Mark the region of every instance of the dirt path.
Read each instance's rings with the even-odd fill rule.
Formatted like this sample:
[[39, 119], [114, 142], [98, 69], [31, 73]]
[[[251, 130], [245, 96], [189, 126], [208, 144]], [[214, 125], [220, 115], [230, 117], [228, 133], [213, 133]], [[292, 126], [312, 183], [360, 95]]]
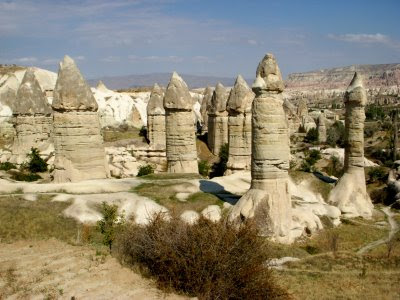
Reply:
[[166, 295], [156, 288], [153, 282], [144, 278], [128, 269], [123, 267], [113, 257], [97, 252], [89, 247], [73, 246], [53, 239], [46, 241], [37, 241], [31, 242], [23, 241], [10, 244], [0, 244], [0, 299], [73, 299], [108, 299], [187, 299], [187, 298], [171, 294]]
[[380, 245], [384, 244], [391, 240], [395, 233], [399, 230], [399, 226], [393, 217], [395, 215], [391, 210], [390, 206], [382, 208], [384, 209], [381, 210], [386, 214], [390, 228], [389, 234], [387, 238], [384, 238], [370, 243], [366, 245], [359, 250], [357, 252], [358, 255], [361, 255], [379, 246]]

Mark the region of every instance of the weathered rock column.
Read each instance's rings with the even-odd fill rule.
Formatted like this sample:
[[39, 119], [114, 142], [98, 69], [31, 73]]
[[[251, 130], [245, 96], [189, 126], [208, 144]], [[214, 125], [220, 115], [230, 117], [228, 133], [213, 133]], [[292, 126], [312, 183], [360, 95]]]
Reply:
[[240, 74], [236, 80], [235, 84], [230, 93], [227, 103], [227, 110], [229, 115], [228, 120], [228, 138], [229, 152], [226, 175], [234, 173], [238, 171], [249, 170], [251, 163], [251, 106], [254, 98], [254, 94]]
[[55, 182], [75, 182], [83, 180], [106, 178], [109, 172], [104, 149], [103, 139], [101, 135], [97, 104], [91, 91], [71, 57], [65, 56], [60, 65], [58, 76], [54, 92], [54, 99], [52, 105], [54, 112], [54, 136], [55, 156], [53, 177]]
[[195, 131], [196, 132], [193, 120], [193, 106], [192, 99], [186, 84], [178, 74], [174, 72], [168, 85], [164, 98], [164, 107], [166, 114], [166, 141], [167, 171], [170, 173], [198, 173], [197, 155]]
[[164, 94], [162, 89], [155, 83], [147, 107], [147, 126], [148, 138], [150, 142], [150, 146], [155, 149], [161, 150], [165, 150], [166, 146], [165, 120], [165, 111], [163, 106], [163, 102]]
[[211, 100], [211, 104], [210, 108], [208, 112], [208, 145], [210, 150], [214, 155], [218, 155], [220, 150], [221, 146], [228, 143], [228, 113], [226, 109], [227, 99], [227, 95], [225, 87], [220, 83], [218, 83], [213, 93]]
[[329, 198], [329, 202], [337, 206], [346, 217], [355, 217], [360, 216], [368, 218], [372, 216], [373, 209], [373, 205], [369, 196], [366, 190], [365, 174], [364, 167], [364, 135], [365, 107], [367, 100], [366, 92], [360, 78], [356, 72], [344, 96], [344, 99], [346, 111], [345, 116], [345, 147], [344, 174], [340, 179], [337, 184], [331, 192]]
[[211, 103], [211, 99], [213, 94], [213, 90], [211, 87], [207, 87], [204, 92], [203, 97], [202, 103], [200, 108], [200, 112], [202, 119], [202, 124], [201, 133], [204, 134], [207, 132], [208, 132], [208, 110], [210, 109]]
[[14, 119], [13, 121], [16, 134], [14, 138], [12, 149], [12, 157], [11, 161], [15, 163], [20, 164], [26, 161], [27, 155], [31, 150], [32, 147], [37, 148], [40, 152], [49, 149], [52, 145], [52, 110], [34, 74], [33, 69], [29, 68], [24, 75], [22, 82], [17, 92], [13, 113]]
[[257, 70], [257, 77], [252, 88], [256, 95], [252, 107], [252, 146], [251, 169], [252, 180], [250, 190], [244, 194], [231, 211], [230, 218], [234, 220], [241, 220], [254, 217], [263, 232], [273, 240], [280, 242], [291, 242], [290, 234], [292, 217], [291, 198], [288, 182], [289, 159], [290, 153], [288, 128], [283, 106], [283, 100], [282, 93], [284, 86], [279, 68], [273, 55], [268, 53], [259, 64]]
[[327, 135], [326, 120], [324, 113], [321, 112], [318, 119], [318, 141], [321, 143], [326, 143], [327, 139]]

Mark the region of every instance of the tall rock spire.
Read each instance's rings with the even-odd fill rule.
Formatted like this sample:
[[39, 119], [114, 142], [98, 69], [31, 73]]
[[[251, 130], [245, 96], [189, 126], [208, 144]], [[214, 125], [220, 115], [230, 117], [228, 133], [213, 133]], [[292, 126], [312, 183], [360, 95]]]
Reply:
[[232, 210], [230, 216], [234, 220], [241, 220], [249, 218], [256, 218], [256, 222], [260, 225], [265, 235], [276, 241], [286, 243], [291, 241], [291, 221], [292, 217], [291, 198], [288, 182], [289, 157], [290, 153], [288, 127], [284, 110], [282, 92], [284, 87], [279, 68], [275, 58], [272, 54], [267, 54], [260, 63], [257, 69], [257, 76], [252, 88], [256, 95], [252, 107], [252, 146], [251, 169], [252, 180], [250, 190], [245, 193]]
[[346, 217], [355, 217], [360, 216], [368, 218], [372, 216], [373, 206], [370, 198], [366, 190], [365, 174], [364, 167], [364, 133], [365, 107], [367, 100], [366, 92], [363, 86], [361, 78], [356, 72], [350, 84], [345, 93], [344, 97], [345, 109], [345, 149], [344, 174], [340, 179], [337, 184], [331, 192], [329, 198], [329, 202], [337, 206]]
[[212, 95], [210, 108], [208, 112], [208, 145], [210, 149], [213, 154], [218, 155], [221, 147], [222, 146], [228, 143], [228, 113], [226, 109], [227, 100], [228, 94], [227, 96], [226, 88], [220, 83], [218, 83]]
[[61, 63], [54, 93], [53, 107], [54, 111], [54, 137], [55, 155], [53, 176], [55, 182], [75, 182], [83, 180], [106, 178], [109, 172], [106, 160], [103, 139], [101, 135], [99, 117], [97, 111], [98, 107], [94, 97], [90, 89], [73, 60], [66, 55]]
[[158, 84], [155, 84], [152, 91], [147, 107], [147, 125], [148, 139], [150, 142], [150, 144], [153, 148], [165, 150], [166, 144], [165, 121], [165, 110], [163, 104], [164, 93]]
[[228, 138], [229, 152], [226, 175], [228, 175], [238, 171], [249, 170], [251, 163], [251, 106], [254, 98], [254, 94], [241, 75], [238, 75], [234, 86], [230, 92], [227, 104], [227, 110], [229, 115], [228, 120]]
[[166, 143], [167, 169], [168, 173], [198, 173], [197, 155], [195, 130], [193, 114], [193, 102], [187, 86], [183, 80], [178, 74], [174, 72], [167, 87], [163, 102], [166, 115]]

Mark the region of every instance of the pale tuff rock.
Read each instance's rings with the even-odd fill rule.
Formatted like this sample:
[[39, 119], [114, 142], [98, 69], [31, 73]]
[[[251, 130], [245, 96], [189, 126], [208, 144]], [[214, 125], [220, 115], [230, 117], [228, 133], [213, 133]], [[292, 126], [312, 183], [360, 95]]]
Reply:
[[98, 90], [104, 93], [106, 93], [110, 91], [101, 80], [100, 80], [97, 85], [96, 88]]
[[279, 68], [273, 55], [268, 53], [260, 63], [257, 69], [257, 76], [252, 88], [257, 97], [253, 100], [252, 113], [252, 148], [251, 171], [252, 178], [250, 190], [246, 192], [233, 208], [230, 217], [235, 220], [241, 220], [254, 217], [266, 235], [279, 242], [291, 242], [290, 231], [292, 227], [291, 222], [292, 218], [291, 197], [289, 189], [289, 179], [288, 175], [290, 151], [288, 128], [284, 111], [282, 92], [284, 87]]
[[164, 94], [162, 89], [155, 83], [147, 107], [147, 127], [148, 139], [150, 142], [150, 146], [155, 149], [165, 149], [166, 147], [165, 119], [165, 111], [163, 106], [163, 102]]
[[314, 120], [310, 115], [309, 117], [307, 103], [306, 99], [301, 99], [299, 102], [297, 110], [297, 114], [301, 122], [301, 125], [305, 131], [306, 132], [313, 128], [316, 128], [317, 126]]
[[208, 145], [211, 151], [214, 155], [218, 155], [220, 150], [221, 146], [228, 143], [228, 113], [226, 109], [227, 100], [228, 96], [225, 87], [220, 83], [218, 83], [212, 95], [210, 108], [208, 112]]
[[103, 139], [100, 132], [100, 128], [99, 117], [97, 111], [97, 104], [89, 87], [86, 83], [72, 59], [66, 56], [60, 66], [54, 96], [53, 106], [54, 112], [54, 141], [55, 151], [54, 170], [53, 174], [55, 182], [74, 182], [89, 179], [95, 179], [106, 178], [108, 175], [108, 168], [106, 161]]
[[198, 173], [197, 156], [195, 128], [193, 120], [193, 104], [187, 85], [178, 74], [174, 72], [168, 85], [163, 102], [166, 115], [166, 144], [167, 166], [167, 171], [170, 173]]
[[326, 143], [327, 139], [327, 135], [326, 120], [324, 113], [321, 113], [318, 118], [318, 139], [320, 143]]
[[89, 86], [84, 79], [72, 58], [65, 56], [63, 61], [60, 63], [60, 67], [54, 93], [54, 97], [52, 105], [53, 109], [57, 111], [76, 111], [97, 112], [98, 106], [96, 101]]
[[352, 217], [362, 216], [368, 218], [372, 216], [373, 206], [370, 198], [366, 190], [364, 166], [364, 125], [365, 115], [364, 111], [367, 99], [365, 90], [361, 80], [356, 72], [345, 94], [344, 100], [346, 108], [345, 121], [345, 145], [344, 174], [330, 194], [329, 198], [329, 202], [336, 205], [342, 212], [345, 216]]
[[52, 143], [51, 137], [52, 135], [52, 110], [34, 74], [33, 70], [31, 68], [27, 70], [17, 93], [13, 112], [15, 133], [16, 133], [12, 147], [12, 157], [11, 161], [18, 164], [24, 162], [32, 147], [37, 148], [41, 151], [48, 150]]
[[288, 123], [289, 131], [290, 135], [294, 133], [298, 132], [301, 122], [299, 116], [298, 118], [297, 112], [295, 107], [289, 100], [285, 99], [283, 105], [286, 116]]
[[254, 94], [240, 74], [237, 78], [234, 86], [230, 93], [227, 104], [227, 108], [229, 116], [228, 119], [228, 136], [229, 154], [226, 174], [228, 175], [238, 171], [249, 170], [251, 163], [251, 106], [254, 98]]
[[202, 128], [201, 130], [202, 134], [208, 132], [208, 112], [210, 109], [211, 103], [211, 99], [213, 94], [213, 90], [211, 87], [207, 87], [204, 92], [204, 96], [201, 105], [200, 112], [202, 119]]

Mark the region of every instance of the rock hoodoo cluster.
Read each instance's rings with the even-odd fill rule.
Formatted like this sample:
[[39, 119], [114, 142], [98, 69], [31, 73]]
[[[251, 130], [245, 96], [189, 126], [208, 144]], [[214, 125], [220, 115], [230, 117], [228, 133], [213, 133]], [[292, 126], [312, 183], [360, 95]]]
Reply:
[[227, 101], [227, 95], [225, 87], [220, 83], [218, 83], [213, 93], [211, 100], [211, 104], [208, 111], [208, 145], [211, 151], [214, 155], [218, 155], [220, 150], [221, 146], [228, 143], [228, 113], [226, 109]]
[[178, 74], [174, 72], [168, 85], [165, 94], [163, 103], [166, 115], [166, 141], [167, 171], [170, 173], [198, 173], [197, 155], [195, 130], [193, 116], [193, 106], [192, 99], [186, 84]]
[[147, 125], [148, 139], [152, 148], [161, 150], [165, 150], [166, 146], [165, 119], [165, 111], [163, 106], [163, 102], [164, 94], [162, 89], [155, 83], [147, 107]]
[[54, 170], [53, 174], [55, 182], [74, 182], [89, 179], [107, 178], [108, 174], [108, 169], [105, 158], [105, 153], [103, 141], [100, 130], [100, 126], [98, 112], [98, 106], [90, 89], [82, 76], [75, 63], [70, 57], [66, 56], [60, 65], [58, 76], [54, 92], [54, 99], [52, 105], [54, 112], [54, 139], [55, 153]]
[[289, 178], [288, 173], [290, 152], [288, 127], [283, 106], [283, 99], [282, 94], [284, 87], [280, 71], [275, 58], [272, 54], [267, 54], [259, 64], [257, 70], [257, 76], [252, 88], [256, 95], [252, 107], [252, 128], [251, 187], [232, 209], [230, 217], [234, 220], [238, 220], [255, 217], [258, 224], [267, 231], [264, 232], [274, 240], [281, 242], [290, 242], [290, 235], [292, 215], [291, 198], [289, 187]]
[[235, 84], [230, 93], [227, 103], [227, 110], [229, 115], [228, 120], [228, 136], [229, 154], [226, 174], [228, 175], [238, 171], [249, 170], [251, 163], [251, 106], [254, 98], [254, 94], [248, 86], [245, 80], [239, 75], [236, 80]]
[[26, 160], [26, 156], [30, 151], [32, 147], [36, 148], [40, 151], [48, 150], [52, 143], [52, 110], [35, 76], [33, 69], [29, 68], [25, 73], [21, 84], [18, 89], [14, 106], [13, 115], [14, 119], [15, 135], [12, 147], [12, 157], [11, 161], [20, 164]]
[[364, 111], [367, 100], [366, 92], [363, 86], [361, 79], [356, 72], [345, 94], [344, 99], [346, 109], [345, 116], [345, 147], [344, 174], [330, 194], [329, 198], [329, 202], [337, 206], [345, 216], [350, 217], [362, 216], [367, 218], [372, 216], [373, 206], [369, 196], [366, 190], [365, 174], [364, 169], [364, 129], [365, 113]]

